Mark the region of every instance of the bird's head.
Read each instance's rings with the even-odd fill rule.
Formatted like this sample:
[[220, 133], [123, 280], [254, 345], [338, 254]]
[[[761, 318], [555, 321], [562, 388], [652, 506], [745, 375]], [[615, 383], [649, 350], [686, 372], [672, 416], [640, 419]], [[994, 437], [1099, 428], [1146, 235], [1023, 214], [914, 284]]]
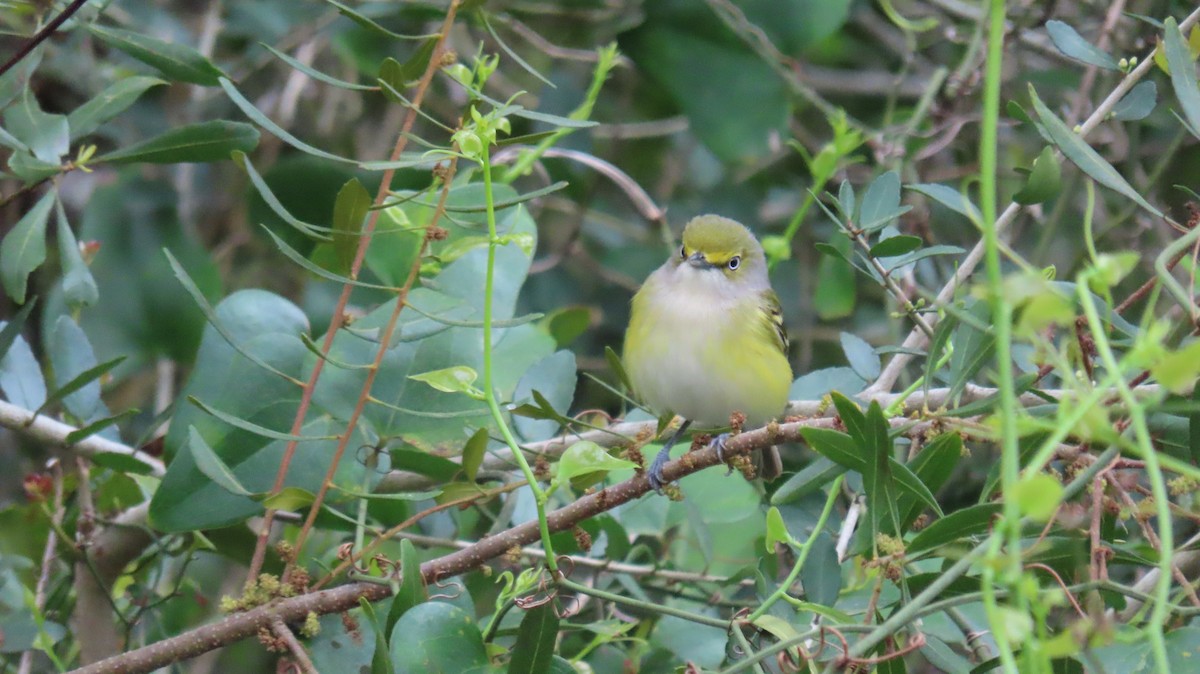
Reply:
[[702, 215], [692, 219], [685, 227], [682, 237], [682, 244], [674, 259], [676, 267], [685, 267], [705, 277], [718, 277], [734, 282], [753, 279], [765, 281], [766, 267], [763, 249], [752, 233], [745, 226], [731, 219], [715, 215]]

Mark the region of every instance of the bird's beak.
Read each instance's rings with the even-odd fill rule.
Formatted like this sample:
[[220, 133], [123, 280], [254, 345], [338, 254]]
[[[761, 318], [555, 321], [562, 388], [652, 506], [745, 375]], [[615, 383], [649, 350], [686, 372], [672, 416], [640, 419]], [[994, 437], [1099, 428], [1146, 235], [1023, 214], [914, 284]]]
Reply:
[[687, 258], [687, 262], [694, 267], [700, 269], [710, 269], [715, 267], [708, 261], [702, 252], [696, 252]]

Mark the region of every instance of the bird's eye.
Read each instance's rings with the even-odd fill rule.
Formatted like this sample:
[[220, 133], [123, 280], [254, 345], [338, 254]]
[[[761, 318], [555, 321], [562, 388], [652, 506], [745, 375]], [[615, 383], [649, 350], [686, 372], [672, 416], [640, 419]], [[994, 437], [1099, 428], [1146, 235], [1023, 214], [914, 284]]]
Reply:
[[681, 246], [680, 251], [680, 255], [681, 259], [686, 259], [687, 255], [686, 248], [686, 246]]
[[728, 269], [735, 270], [739, 268], [740, 264], [740, 256], [734, 256], [728, 260], [727, 265]]

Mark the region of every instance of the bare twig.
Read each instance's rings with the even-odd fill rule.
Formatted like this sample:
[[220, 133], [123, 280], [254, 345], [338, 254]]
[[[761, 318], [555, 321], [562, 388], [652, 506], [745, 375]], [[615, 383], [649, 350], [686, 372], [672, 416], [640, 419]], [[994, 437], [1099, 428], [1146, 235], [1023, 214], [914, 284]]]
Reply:
[[[61, 527], [64, 513], [63, 502], [63, 484], [61, 463], [54, 459], [51, 468], [53, 483], [52, 517], [54, 526], [50, 527], [35, 588], [35, 594], [34, 603], [36, 611], [43, 612], [46, 601], [46, 589], [48, 585], [50, 574], [56, 557], [55, 553], [58, 542], [57, 532]], [[29, 674], [32, 668], [35, 651], [30, 650], [23, 653], [17, 670], [18, 674]]]
[[305, 674], [320, 674], [304, 649], [292, 631], [282, 619], [277, 616], [271, 622], [272, 632], [284, 643]]
[[51, 20], [40, 30], [24, 42], [12, 56], [0, 68], [0, 75], [6, 73], [32, 52], [37, 46], [47, 39], [69, 18], [85, 4], [88, 0], [74, 0]]

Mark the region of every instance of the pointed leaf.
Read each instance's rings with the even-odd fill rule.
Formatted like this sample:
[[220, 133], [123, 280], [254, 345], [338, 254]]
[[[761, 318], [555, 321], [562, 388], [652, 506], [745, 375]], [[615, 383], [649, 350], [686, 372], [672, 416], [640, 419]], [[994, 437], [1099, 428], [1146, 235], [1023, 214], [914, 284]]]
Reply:
[[194, 427], [189, 427], [189, 434], [188, 447], [198, 469], [206, 476], [223, 489], [237, 495], [246, 496], [253, 496], [253, 493], [244, 488], [230, 470], [198, 433]]
[[19, 305], [25, 302], [28, 276], [46, 260], [46, 224], [57, 193], [52, 189], [47, 192], [17, 223], [0, 244], [0, 277], [9, 296]]
[[631, 461], [610, 455], [608, 451], [591, 441], [578, 441], [566, 449], [558, 462], [555, 480], [562, 483], [578, 476], [596, 472], [636, 468], [635, 464]]
[[1013, 201], [1023, 205], [1029, 205], [1043, 203], [1057, 195], [1061, 188], [1061, 170], [1052, 148], [1047, 145], [1034, 161], [1031, 171], [1023, 188], [1013, 195]]
[[221, 120], [213, 120], [173, 129], [155, 137], [95, 158], [93, 162], [98, 163], [103, 162], [116, 164], [135, 163], [198, 163], [226, 160], [233, 151], [248, 152], [256, 147], [259, 139], [259, 132], [252, 125]]
[[900, 235], [883, 239], [870, 248], [869, 253], [871, 257], [878, 258], [894, 257], [911, 252], [919, 248], [923, 243], [921, 237], [909, 235]]
[[35, 97], [27, 89], [19, 101], [5, 112], [4, 118], [6, 130], [25, 145], [38, 160], [51, 164], [58, 164], [63, 156], [69, 151], [70, 137], [67, 117], [63, 115], [46, 113], [40, 107]]
[[462, 463], [466, 478], [470, 482], [474, 482], [486, 452], [489, 436], [486, 428], [479, 428], [470, 438], [464, 446], [462, 454]]
[[59, 261], [63, 271], [62, 278], [63, 296], [69, 308], [75, 310], [95, 304], [99, 298], [97, 285], [86, 262], [83, 258], [77, 241], [71, 229], [61, 202], [56, 200], [57, 227], [59, 254]]
[[122, 420], [139, 414], [139, 409], [129, 409], [114, 415], [97, 420], [68, 434], [63, 442], [68, 446], [72, 445], [100, 432], [105, 429], [118, 423]]
[[244, 97], [228, 79], [223, 77], [218, 81], [221, 87], [240, 110], [248, 117], [264, 129], [289, 145], [306, 153], [322, 158], [345, 163], [358, 163], [354, 160], [340, 156], [319, 149], [303, 142], [276, 124]]
[[428, 591], [420, 569], [420, 560], [412, 541], [403, 538], [400, 543], [400, 585], [395, 592], [386, 621], [386, 628], [389, 632], [398, 620], [410, 609], [428, 600]]
[[907, 546], [907, 552], [911, 555], [987, 531], [990, 527], [993, 517], [1000, 512], [1002, 505], [998, 503], [985, 503], [961, 509], [937, 520], [916, 534]]
[[70, 129], [70, 140], [75, 140], [86, 136], [103, 124], [128, 108], [147, 90], [152, 87], [167, 84], [163, 79], [145, 76], [130, 76], [119, 79], [88, 101], [73, 110], [67, 117]]
[[1165, 39], [1164, 46], [1166, 58], [1170, 67], [1171, 81], [1178, 100], [1193, 134], [1200, 137], [1200, 86], [1197, 82], [1196, 73], [1191, 54], [1176, 21], [1173, 17], [1168, 17], [1164, 22]]
[[1064, 55], [1079, 62], [1108, 70], [1118, 70], [1116, 61], [1110, 55], [1084, 39], [1073, 27], [1059, 20], [1051, 20], [1046, 23], [1047, 31], [1056, 48]]
[[472, 394], [478, 390], [472, 385], [479, 375], [474, 369], [467, 366], [453, 366], [451, 367], [408, 376], [409, 379], [425, 383], [437, 390], [449, 393], [463, 393]]
[[876, 178], [868, 187], [863, 197], [857, 224], [862, 229], [881, 227], [900, 214], [900, 181], [898, 173], [894, 171], [888, 171]]
[[973, 222], [977, 223], [982, 221], [981, 213], [965, 194], [949, 186], [933, 183], [913, 184], [906, 185], [906, 189], [918, 192], [936, 201], [946, 207], [965, 216]]
[[517, 639], [511, 651], [512, 656], [507, 670], [508, 674], [548, 674], [551, 670], [552, 660], [560, 622], [554, 602], [544, 602], [526, 611], [518, 629]]
[[87, 25], [88, 30], [103, 42], [159, 70], [172, 79], [207, 86], [216, 85], [224, 73], [210, 61], [197, 51], [189, 47], [156, 39], [137, 32], [102, 26], [92, 23]]
[[1057, 117], [1041, 100], [1031, 84], [1029, 90], [1034, 108], [1050, 139], [1065, 155], [1069, 159], [1088, 175], [1103, 185], [1126, 196], [1151, 213], [1160, 216], [1161, 212], [1149, 203], [1102, 157], [1076, 133]]
[[865, 380], [870, 381], [879, 376], [881, 369], [880, 359], [870, 344], [856, 335], [842, 331], [840, 338], [842, 347], [848, 362], [853, 371]]
[[363, 222], [372, 203], [371, 195], [356, 178], [351, 178], [341, 189], [336, 197], [333, 215], [333, 247], [336, 254], [338, 267], [335, 271], [345, 274], [349, 272], [356, 254]]
[[1143, 119], [1149, 115], [1155, 107], [1157, 102], [1157, 86], [1153, 80], [1145, 80], [1134, 86], [1113, 108], [1112, 115], [1114, 119], [1121, 121], [1135, 121]]

